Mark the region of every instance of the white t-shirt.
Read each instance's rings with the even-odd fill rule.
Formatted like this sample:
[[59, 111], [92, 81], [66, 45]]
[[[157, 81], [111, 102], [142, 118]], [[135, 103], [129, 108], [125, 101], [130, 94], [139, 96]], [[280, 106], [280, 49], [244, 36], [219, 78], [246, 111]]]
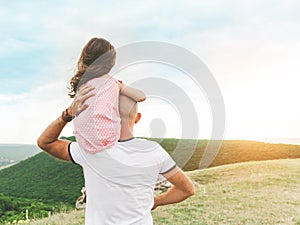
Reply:
[[153, 225], [151, 213], [151, 209], [154, 203], [154, 188], [159, 174], [164, 174], [176, 167], [176, 164], [166, 151], [157, 143], [143, 139], [134, 138], [126, 141], [118, 142], [110, 148], [95, 154], [89, 154], [85, 151], [75, 142], [70, 143], [69, 148], [70, 155], [73, 161], [83, 167], [87, 196], [85, 220], [86, 225]]

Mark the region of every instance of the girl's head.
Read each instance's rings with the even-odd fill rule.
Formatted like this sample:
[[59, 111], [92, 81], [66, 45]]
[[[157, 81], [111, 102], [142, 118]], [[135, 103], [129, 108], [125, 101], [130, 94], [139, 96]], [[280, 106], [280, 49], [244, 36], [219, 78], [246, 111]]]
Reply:
[[107, 40], [100, 38], [92, 38], [84, 47], [82, 51], [79, 59], [77, 65], [77, 71], [71, 79], [70, 84], [70, 89], [69, 96], [74, 97], [78, 88], [89, 80], [103, 75], [108, 73], [114, 65], [116, 57], [116, 52], [114, 48]]

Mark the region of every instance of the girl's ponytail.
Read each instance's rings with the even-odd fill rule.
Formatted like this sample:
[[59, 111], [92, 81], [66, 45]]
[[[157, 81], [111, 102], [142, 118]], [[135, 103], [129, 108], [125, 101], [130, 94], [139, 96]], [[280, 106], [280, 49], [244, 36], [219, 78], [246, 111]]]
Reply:
[[77, 90], [78, 88], [79, 83], [82, 77], [85, 72], [85, 70], [81, 69], [83, 70], [78, 70], [76, 74], [71, 78], [70, 83], [70, 91], [68, 95], [72, 98], [74, 98]]
[[103, 75], [108, 73], [114, 65], [116, 57], [116, 52], [113, 46], [109, 42], [104, 39], [100, 38], [92, 38], [85, 46], [82, 51], [79, 60], [77, 64], [77, 71], [70, 81], [70, 90], [69, 95], [72, 99], [74, 97], [78, 88], [89, 80]]

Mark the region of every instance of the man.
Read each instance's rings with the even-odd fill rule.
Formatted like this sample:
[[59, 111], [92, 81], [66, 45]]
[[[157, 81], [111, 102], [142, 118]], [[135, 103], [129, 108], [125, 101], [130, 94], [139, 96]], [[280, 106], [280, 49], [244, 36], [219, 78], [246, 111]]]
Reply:
[[[84, 103], [85, 100], [94, 95], [90, 86], [83, 86], [78, 92], [71, 106], [57, 119], [49, 125], [39, 138], [37, 143], [40, 148], [52, 155], [58, 158], [76, 163], [82, 166], [86, 183], [87, 197], [85, 224], [91, 225], [100, 224], [110, 225], [111, 224], [123, 225], [135, 224], [144, 225], [153, 224], [151, 210], [159, 206], [180, 202], [194, 194], [194, 186], [192, 182], [176, 165], [172, 159], [158, 143], [142, 139], [134, 138], [133, 133], [134, 124], [140, 120], [141, 114], [137, 112], [137, 103], [127, 97], [120, 95], [119, 108], [121, 120], [121, 134], [119, 142], [112, 147], [96, 154], [90, 154], [83, 151], [77, 143], [58, 139], [59, 136], [66, 123], [72, 120], [72, 115], [78, 115], [89, 106]], [[159, 173], [167, 178], [174, 186], [165, 193], [155, 197], [154, 198], [153, 191]]]

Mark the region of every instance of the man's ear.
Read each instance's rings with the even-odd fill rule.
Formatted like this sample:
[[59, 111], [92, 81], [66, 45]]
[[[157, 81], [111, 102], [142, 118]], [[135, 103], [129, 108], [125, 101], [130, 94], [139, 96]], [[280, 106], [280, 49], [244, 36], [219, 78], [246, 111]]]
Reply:
[[135, 120], [135, 124], [138, 123], [141, 118], [141, 113], [137, 113]]

